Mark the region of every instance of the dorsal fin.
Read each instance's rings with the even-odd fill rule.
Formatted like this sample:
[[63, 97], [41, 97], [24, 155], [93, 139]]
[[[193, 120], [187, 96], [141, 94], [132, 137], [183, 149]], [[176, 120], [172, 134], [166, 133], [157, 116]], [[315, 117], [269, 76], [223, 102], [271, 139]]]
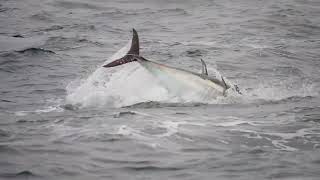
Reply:
[[208, 73], [206, 63], [202, 60], [204, 59], [201, 59], [202, 67], [202, 76], [205, 77], [203, 76], [208, 76]]
[[127, 54], [134, 55], [139, 55], [139, 39], [137, 31], [133, 28], [133, 33], [131, 45], [130, 49]]

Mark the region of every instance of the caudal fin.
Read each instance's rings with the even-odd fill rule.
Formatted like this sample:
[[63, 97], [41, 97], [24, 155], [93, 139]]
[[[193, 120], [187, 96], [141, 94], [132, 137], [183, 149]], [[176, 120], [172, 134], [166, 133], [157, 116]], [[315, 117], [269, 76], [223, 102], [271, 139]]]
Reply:
[[137, 61], [137, 57], [139, 56], [139, 39], [137, 31], [134, 28], [133, 30], [133, 34], [132, 39], [131, 46], [127, 54], [123, 57], [105, 65], [102, 67], [107, 67], [105, 68], [117, 66], [131, 62], [136, 61]]

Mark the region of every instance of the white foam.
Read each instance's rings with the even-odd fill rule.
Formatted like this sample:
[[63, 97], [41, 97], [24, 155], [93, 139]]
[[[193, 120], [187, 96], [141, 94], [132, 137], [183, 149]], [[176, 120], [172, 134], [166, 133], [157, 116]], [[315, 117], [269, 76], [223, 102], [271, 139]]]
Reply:
[[59, 106], [49, 106], [47, 107], [46, 107], [42, 109], [33, 110], [29, 111], [18, 111], [14, 113], [17, 116], [25, 116], [29, 114], [39, 114], [51, 112], [62, 112], [63, 110], [64, 109]]
[[[180, 132], [180, 126], [182, 125], [186, 125], [205, 126], [205, 124], [201, 123], [197, 123], [182, 121], [174, 121], [169, 117], [165, 117], [170, 119], [172, 120], [163, 121], [163, 117], [158, 119], [157, 118], [152, 121], [151, 124], [146, 125], [137, 127], [126, 125], [121, 125], [115, 130], [115, 134], [127, 137], [137, 142], [148, 146], [152, 148], [179, 149], [179, 145], [171, 141], [170, 138], [179, 132]], [[158, 133], [154, 133], [151, 131], [146, 130], [151, 128], [152, 129], [156, 129], [160, 128], [163, 129], [162, 132]], [[177, 136], [176, 138], [180, 138], [186, 141], [192, 142], [194, 140], [186, 137]]]

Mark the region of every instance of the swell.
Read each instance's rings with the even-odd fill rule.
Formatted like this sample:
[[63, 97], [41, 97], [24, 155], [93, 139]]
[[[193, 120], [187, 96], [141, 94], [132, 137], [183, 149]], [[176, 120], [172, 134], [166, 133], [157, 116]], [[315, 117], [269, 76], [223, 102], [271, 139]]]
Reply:
[[34, 47], [30, 47], [20, 50], [16, 50], [9, 52], [4, 52], [0, 54], [0, 57], [3, 57], [4, 59], [0, 61], [0, 65], [3, 66], [7, 64], [19, 63], [20, 61], [16, 60], [21, 56], [18, 55], [29, 55], [33, 56], [40, 55], [52, 54], [56, 54], [54, 51], [42, 48]]
[[27, 53], [36, 54], [40, 53], [40, 54], [42, 53], [57, 54], [53, 51], [41, 48], [38, 48], [32, 47], [30, 48], [29, 48], [21, 50], [16, 51], [16, 52], [21, 53]]
[[162, 171], [166, 172], [171, 171], [176, 171], [183, 170], [186, 168], [176, 167], [164, 167], [156, 166], [146, 165], [148, 166], [144, 165], [146, 166], [130, 166], [124, 167], [122, 168], [130, 171], [141, 171], [146, 172], [150, 171], [154, 172], [158, 171]]
[[6, 173], [0, 174], [0, 177], [7, 178], [23, 178], [27, 179], [32, 178], [41, 177], [37, 175], [36, 174], [29, 170], [23, 170], [25, 171], [21, 171], [16, 173]]
[[102, 163], [111, 164], [124, 164], [139, 165], [145, 165], [155, 163], [152, 161], [136, 160], [137, 161], [133, 160], [118, 160], [112, 159], [96, 158], [92, 158], [93, 161], [102, 162]]

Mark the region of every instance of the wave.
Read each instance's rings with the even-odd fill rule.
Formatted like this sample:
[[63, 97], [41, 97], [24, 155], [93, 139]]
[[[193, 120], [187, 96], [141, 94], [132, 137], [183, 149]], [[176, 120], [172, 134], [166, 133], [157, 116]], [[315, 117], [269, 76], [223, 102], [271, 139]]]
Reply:
[[17, 173], [6, 173], [0, 174], [0, 177], [11, 178], [19, 177], [20, 178], [34, 178], [39, 176], [37, 175], [31, 171], [27, 170], [24, 170], [26, 171], [22, 171]]
[[142, 172], [150, 171], [154, 171], [152, 172], [159, 171], [166, 171], [164, 172], [173, 171], [177, 171], [185, 169], [186, 168], [178, 167], [168, 167], [152, 166], [128, 166], [123, 168], [127, 170], [138, 171], [144, 171]]
[[[9, 132], [5, 130], [0, 129], [0, 139], [3, 140], [5, 138], [11, 137], [12, 134]], [[0, 152], [1, 150], [1, 145], [0, 147]]]
[[85, 9], [100, 10], [102, 9], [101, 4], [98, 4], [94, 5], [93, 3], [88, 4], [90, 3], [75, 2], [63, 1], [59, 1], [52, 4], [55, 6], [65, 8], [69, 10], [70, 9]]
[[16, 51], [16, 52], [21, 53], [31, 53], [33, 54], [42, 53], [57, 54], [53, 51], [41, 48], [38, 48], [32, 47], [30, 48], [29, 48], [21, 50]]
[[[55, 36], [53, 37], [49, 37], [46, 41], [42, 47], [44, 47], [51, 50], [60, 51], [64, 51], [72, 49], [74, 49], [86, 46], [89, 44], [97, 46], [101, 46], [102, 45], [100, 42], [96, 41], [92, 41], [85, 38], [73, 37], [69, 37]], [[75, 26], [70, 28], [77, 28], [78, 30], [82, 28], [90, 28], [90, 26], [84, 26], [80, 24], [78, 25], [73, 25]]]
[[46, 41], [46, 37], [42, 36], [32, 37], [24, 37], [21, 35], [15, 35], [12, 37], [8, 36], [0, 35], [0, 52], [3, 53], [8, 53], [16, 51], [22, 51], [30, 48], [34, 48], [41, 47], [44, 43]]

